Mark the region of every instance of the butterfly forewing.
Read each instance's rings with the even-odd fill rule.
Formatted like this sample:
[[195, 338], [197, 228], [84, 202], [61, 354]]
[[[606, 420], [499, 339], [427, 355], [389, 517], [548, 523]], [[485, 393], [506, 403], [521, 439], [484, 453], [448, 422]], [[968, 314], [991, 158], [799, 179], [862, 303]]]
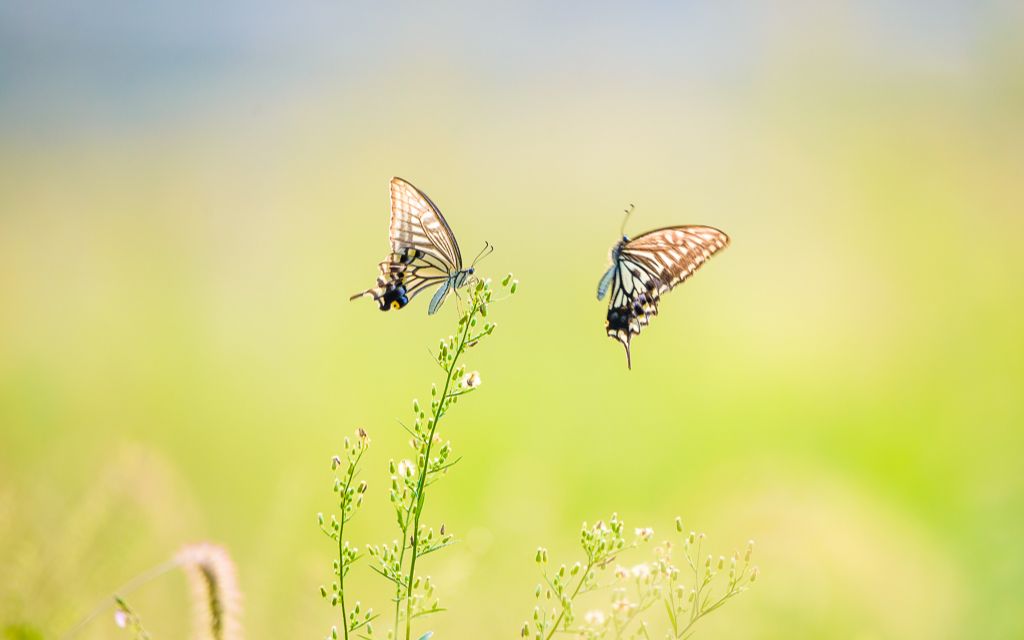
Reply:
[[630, 342], [658, 311], [660, 296], [685, 280], [709, 258], [729, 244], [729, 238], [725, 233], [712, 227], [691, 225], [665, 228], [649, 232], [616, 246], [614, 266], [615, 271], [611, 286], [612, 290], [606, 322], [607, 334], [623, 343], [627, 353], [627, 362], [631, 367]]
[[396, 177], [391, 180], [391, 211], [390, 234], [392, 250], [398, 252], [410, 247], [438, 256], [445, 262], [448, 270], [454, 272], [462, 269], [462, 259], [458, 245], [450, 228], [440, 211], [427, 195], [403, 179]]
[[729, 239], [725, 233], [712, 227], [691, 225], [665, 228], [646, 233], [626, 243], [622, 250], [622, 256], [644, 265], [650, 273], [657, 276], [662, 293], [681, 283], [715, 253], [728, 245]]

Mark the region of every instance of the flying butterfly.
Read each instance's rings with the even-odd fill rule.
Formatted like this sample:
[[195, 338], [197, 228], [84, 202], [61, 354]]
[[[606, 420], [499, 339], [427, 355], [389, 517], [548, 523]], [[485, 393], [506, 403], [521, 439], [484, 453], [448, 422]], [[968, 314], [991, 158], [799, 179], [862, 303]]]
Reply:
[[[371, 295], [382, 311], [404, 308], [418, 293], [440, 284], [430, 302], [427, 313], [435, 314], [449, 293], [463, 287], [474, 273], [474, 267], [463, 268], [461, 252], [451, 229], [436, 204], [422, 191], [402, 178], [395, 177], [390, 180], [391, 215], [389, 232], [391, 253], [380, 263], [376, 286], [351, 296], [350, 300]], [[490, 249], [488, 244], [477, 260]]]
[[[681, 283], [713, 255], [727, 246], [731, 239], [723, 232], [710, 226], [685, 225], [660, 228], [631, 239], [625, 235], [611, 250], [611, 265], [600, 280], [597, 291], [599, 301], [611, 291], [606, 320], [606, 334], [622, 343], [626, 350], [627, 366], [631, 369], [630, 341], [658, 312], [658, 303], [662, 295]], [[630, 205], [623, 223], [623, 229], [634, 207]]]

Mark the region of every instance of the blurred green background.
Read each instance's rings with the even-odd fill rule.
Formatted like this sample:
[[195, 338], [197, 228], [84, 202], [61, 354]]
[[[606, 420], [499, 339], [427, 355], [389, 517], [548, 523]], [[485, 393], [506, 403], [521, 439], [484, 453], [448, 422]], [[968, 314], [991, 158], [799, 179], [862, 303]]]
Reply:
[[[441, 430], [465, 460], [430, 496], [425, 520], [445, 524], [465, 542], [424, 561], [449, 611], [432, 620], [438, 638], [512, 637], [533, 606], [535, 546], [572, 560], [580, 523], [618, 511], [628, 522], [666, 535], [676, 514], [725, 554], [754, 537], [763, 578], [753, 591], [708, 619], [699, 638], [1024, 638], [1024, 480], [1019, 459], [1024, 446], [1024, 257], [1024, 10], [1013, 2], [523, 3], [145, 3], [105, 0], [91, 3], [0, 3], [0, 625], [29, 625], [55, 638], [107, 592], [194, 540], [225, 544], [238, 563], [250, 639], [324, 637], [334, 614], [317, 596], [334, 557], [313, 516], [332, 507], [330, 457], [358, 425], [371, 432], [368, 505], [351, 527], [356, 541], [381, 542], [393, 536], [386, 497], [387, 459], [408, 456], [401, 420], [438, 375], [426, 351], [453, 330], [454, 304], [429, 318], [423, 298], [398, 314], [346, 298], [369, 285], [387, 248], [388, 178], [399, 174], [426, 190], [445, 212], [468, 256], [490, 241], [498, 247], [481, 271], [520, 278], [521, 294], [492, 310], [500, 328], [467, 361], [483, 375], [482, 391], [457, 407]], [[734, 244], [663, 301], [661, 314], [633, 345], [634, 370], [603, 330], [604, 307], [593, 295], [626, 206], [637, 204], [628, 232], [681, 223], [711, 224], [729, 232]], [[156, 637], [183, 637], [187, 627], [184, 580], [172, 574], [131, 598]], [[356, 574], [363, 601], [384, 608], [383, 584], [363, 566]], [[106, 614], [79, 637], [116, 637]]]

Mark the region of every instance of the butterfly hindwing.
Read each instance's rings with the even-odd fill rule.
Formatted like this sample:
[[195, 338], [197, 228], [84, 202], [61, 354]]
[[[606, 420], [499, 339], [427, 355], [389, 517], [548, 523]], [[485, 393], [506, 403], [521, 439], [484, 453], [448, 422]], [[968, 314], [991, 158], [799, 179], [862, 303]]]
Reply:
[[[441, 285], [441, 289], [431, 302], [429, 313], [434, 313], [443, 301], [449, 289], [456, 280], [461, 287], [468, 270], [463, 270], [460, 249], [452, 231], [438, 208], [426, 194], [402, 178], [394, 177], [390, 182], [391, 213], [389, 230], [391, 253], [380, 263], [376, 286], [353, 296], [352, 299], [367, 295], [371, 295], [383, 311], [402, 308], [418, 294], [431, 286]], [[458, 274], [463, 276], [453, 280]]]
[[606, 320], [606, 333], [622, 343], [627, 352], [627, 365], [631, 368], [630, 342], [657, 312], [661, 295], [681, 283], [715, 253], [728, 245], [729, 239], [725, 233], [712, 227], [690, 225], [664, 228], [649, 232], [631, 240], [624, 239], [612, 249], [611, 282], [607, 282], [607, 272], [598, 288], [599, 298], [610, 283], [611, 293]]

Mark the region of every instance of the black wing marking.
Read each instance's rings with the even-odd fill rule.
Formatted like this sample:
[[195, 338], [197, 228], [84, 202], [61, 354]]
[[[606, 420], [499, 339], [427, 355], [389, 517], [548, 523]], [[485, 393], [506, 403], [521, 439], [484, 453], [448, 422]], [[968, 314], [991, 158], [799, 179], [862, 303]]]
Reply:
[[354, 299], [367, 295], [372, 296], [382, 311], [401, 308], [408, 304], [415, 296], [426, 289], [444, 282], [449, 278], [447, 268], [439, 258], [416, 249], [407, 249], [401, 253], [393, 253], [379, 265], [380, 274], [377, 279], [375, 287], [354, 295], [350, 299]]

